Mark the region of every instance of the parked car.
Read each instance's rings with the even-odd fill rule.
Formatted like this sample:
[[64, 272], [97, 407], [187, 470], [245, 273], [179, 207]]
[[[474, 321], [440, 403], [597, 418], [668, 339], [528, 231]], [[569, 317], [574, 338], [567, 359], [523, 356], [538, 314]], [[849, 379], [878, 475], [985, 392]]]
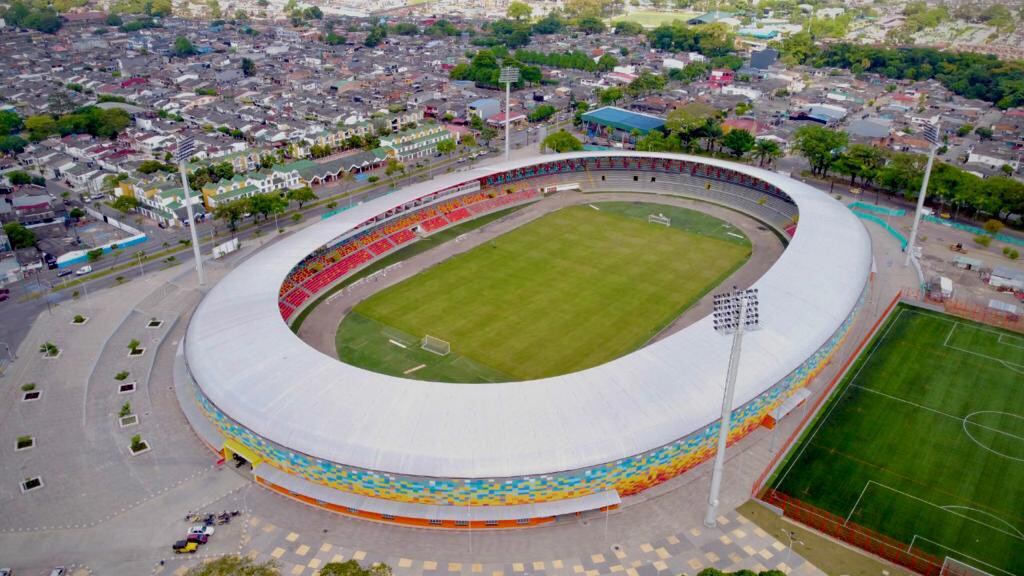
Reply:
[[172, 548], [176, 554], [195, 553], [198, 549], [199, 545], [195, 542], [190, 542], [186, 540], [182, 540], [175, 542], [172, 546]]
[[202, 524], [195, 524], [189, 529], [188, 533], [189, 535], [196, 534], [204, 534], [208, 536], [212, 536], [215, 531], [215, 527]]
[[64, 270], [59, 270], [57, 274], [57, 277], [64, 277], [72, 274], [74, 270], [68, 269], [62, 269]]
[[208, 543], [209, 536], [204, 533], [196, 534], [198, 533], [194, 533], [187, 536], [187, 542], [194, 542], [201, 545]]
[[92, 266], [87, 265], [80, 268], [75, 271], [75, 274], [81, 276], [89, 273], [93, 271], [93, 270]]

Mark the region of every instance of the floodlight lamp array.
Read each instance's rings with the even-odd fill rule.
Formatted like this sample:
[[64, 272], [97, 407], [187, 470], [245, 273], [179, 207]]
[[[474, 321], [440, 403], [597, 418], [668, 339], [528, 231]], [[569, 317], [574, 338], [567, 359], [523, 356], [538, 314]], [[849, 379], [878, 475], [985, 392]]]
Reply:
[[715, 331], [725, 334], [734, 334], [740, 327], [741, 323], [744, 330], [754, 330], [760, 327], [759, 321], [758, 288], [751, 288], [744, 290], [734, 290], [729, 292], [718, 294], [713, 297], [713, 324]]

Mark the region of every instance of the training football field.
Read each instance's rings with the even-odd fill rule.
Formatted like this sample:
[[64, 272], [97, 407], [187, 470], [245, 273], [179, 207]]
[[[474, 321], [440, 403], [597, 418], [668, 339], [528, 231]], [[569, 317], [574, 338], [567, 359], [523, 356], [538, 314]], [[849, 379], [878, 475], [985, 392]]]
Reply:
[[[699, 212], [670, 206], [620, 202], [562, 208], [429, 269], [358, 304], [339, 326], [336, 343], [341, 360], [379, 372], [414, 378], [454, 382], [492, 382], [553, 376], [595, 366], [639, 348], [746, 261], [751, 253], [750, 241], [730, 224]], [[419, 349], [424, 334], [450, 342], [451, 353], [444, 357]], [[647, 222], [648, 215], [660, 213], [671, 218], [671, 227]]]
[[899, 305], [852, 367], [832, 398], [781, 467], [770, 485], [783, 493], [840, 517], [843, 522], [868, 528], [901, 542], [905, 550], [960, 560], [993, 575], [1024, 575], [1024, 336], [914, 307]]

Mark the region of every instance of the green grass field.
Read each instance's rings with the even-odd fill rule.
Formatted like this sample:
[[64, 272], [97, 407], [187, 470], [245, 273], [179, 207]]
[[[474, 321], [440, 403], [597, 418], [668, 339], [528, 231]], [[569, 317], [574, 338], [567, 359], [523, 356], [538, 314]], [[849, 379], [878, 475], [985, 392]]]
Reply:
[[646, 28], [655, 28], [662, 24], [670, 24], [676, 20], [685, 22], [694, 17], [700, 15], [700, 12], [688, 11], [671, 11], [639, 10], [624, 15], [611, 18], [612, 22], [619, 21], [628, 21], [635, 22]]
[[862, 526], [894, 538], [914, 550], [940, 557], [949, 556], [996, 575], [1024, 574], [1024, 336], [901, 304], [852, 367], [829, 403], [791, 452], [771, 483], [775, 489]]
[[[748, 239], [727, 223], [695, 211], [663, 205], [612, 202], [566, 208], [544, 216], [468, 252], [452, 258], [360, 303], [340, 324], [336, 342], [340, 359], [378, 372], [414, 378], [455, 382], [480, 382], [530, 379], [567, 373], [595, 366], [637, 349], [745, 262], [752, 251]], [[451, 342], [452, 353], [443, 357], [419, 349], [419, 342], [425, 333]], [[647, 215], [660, 212], [673, 219], [670, 227], [647, 223]]]

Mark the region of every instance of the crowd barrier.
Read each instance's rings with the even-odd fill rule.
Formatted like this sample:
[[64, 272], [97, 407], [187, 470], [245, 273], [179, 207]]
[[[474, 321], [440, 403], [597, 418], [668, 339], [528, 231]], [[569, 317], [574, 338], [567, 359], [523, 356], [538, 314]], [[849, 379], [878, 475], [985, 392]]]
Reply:
[[859, 218], [870, 221], [879, 225], [900, 242], [901, 249], [905, 250], [908, 243], [907, 238], [903, 236], [900, 232], [895, 229], [887, 222], [874, 214], [863, 212], [857, 209], [853, 209], [851, 204], [851, 211]]
[[[976, 235], [987, 235], [990, 234], [980, 227], [950, 221], [931, 215], [925, 214], [922, 218], [926, 221], [967, 232]], [[1024, 247], [1024, 238], [999, 233], [994, 235], [995, 240]]]
[[853, 210], [861, 210], [887, 216], [901, 217], [906, 215], [906, 211], [902, 209], [887, 208], [882, 206], [873, 205], [858, 201], [856, 201], [848, 205], [849, 208]]

